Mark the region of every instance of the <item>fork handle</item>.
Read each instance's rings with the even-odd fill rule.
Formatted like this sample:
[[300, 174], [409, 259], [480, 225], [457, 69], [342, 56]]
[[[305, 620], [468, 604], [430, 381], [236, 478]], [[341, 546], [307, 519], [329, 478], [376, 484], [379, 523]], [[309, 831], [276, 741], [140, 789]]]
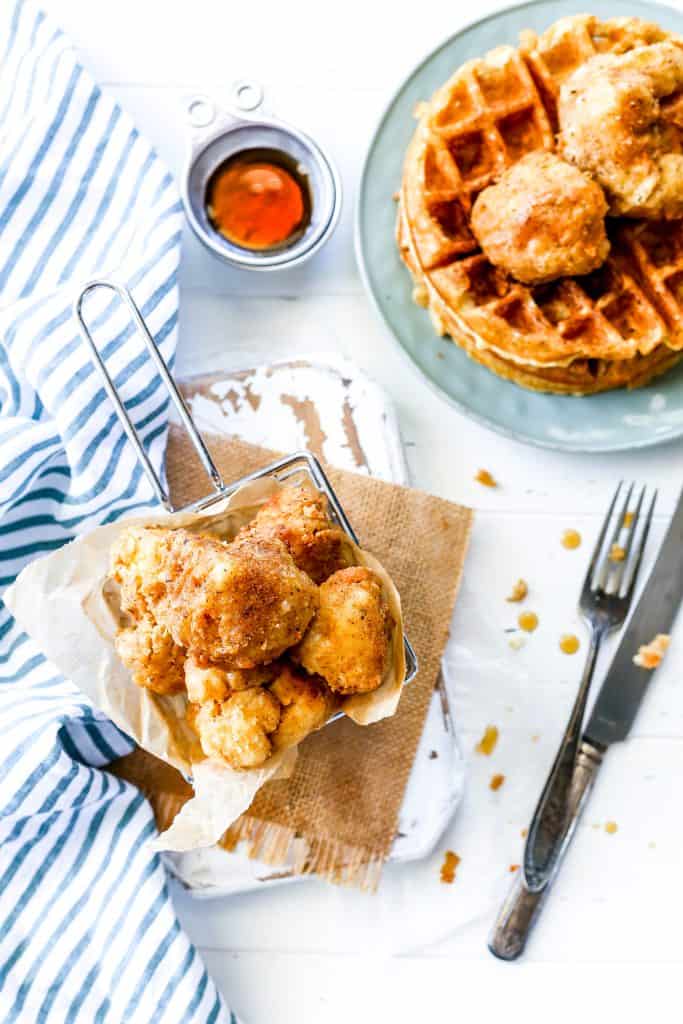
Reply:
[[544, 887], [537, 891], [530, 891], [525, 884], [522, 870], [517, 872], [511, 889], [494, 923], [488, 942], [489, 951], [502, 960], [516, 960], [524, 951], [529, 934], [537, 919], [555, 878], [561, 862], [574, 834], [578, 822], [592, 789], [603, 758], [603, 751], [586, 741], [582, 741], [578, 752], [569, 795], [569, 813], [565, 830], [559, 841], [558, 853], [552, 873]]
[[604, 635], [604, 629], [593, 627], [590, 645], [580, 685], [570, 717], [557, 754], [533, 815], [523, 856], [523, 869], [525, 884], [530, 891], [538, 891], [544, 887], [552, 873], [554, 864], [558, 856], [564, 830], [570, 810], [570, 793], [575, 772], [585, 710], [598, 652]]

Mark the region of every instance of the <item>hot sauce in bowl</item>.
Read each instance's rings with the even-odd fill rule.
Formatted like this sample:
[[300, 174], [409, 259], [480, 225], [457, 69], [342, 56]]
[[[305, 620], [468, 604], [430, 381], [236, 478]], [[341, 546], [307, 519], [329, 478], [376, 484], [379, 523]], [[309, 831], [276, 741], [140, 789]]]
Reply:
[[210, 222], [214, 229], [235, 245], [252, 250], [265, 250], [285, 247], [300, 238], [309, 222], [311, 213], [311, 194], [305, 173], [297, 163], [285, 154], [276, 150], [252, 149], [240, 152], [223, 163], [211, 174], [206, 191], [206, 208]]

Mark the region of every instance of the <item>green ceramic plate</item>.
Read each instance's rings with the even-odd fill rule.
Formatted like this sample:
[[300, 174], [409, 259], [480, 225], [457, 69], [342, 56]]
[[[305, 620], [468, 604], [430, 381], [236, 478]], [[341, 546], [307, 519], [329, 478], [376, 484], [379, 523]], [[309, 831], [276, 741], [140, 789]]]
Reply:
[[428, 56], [409, 77], [391, 101], [371, 141], [360, 185], [356, 232], [358, 261], [369, 295], [412, 363], [445, 398], [466, 414], [494, 430], [527, 443], [570, 451], [602, 452], [633, 449], [662, 443], [683, 435], [683, 363], [645, 389], [580, 398], [534, 394], [501, 379], [469, 359], [456, 345], [435, 337], [428, 314], [413, 303], [411, 280], [398, 255], [394, 240], [395, 203], [391, 199], [400, 182], [403, 156], [414, 129], [413, 108], [417, 101], [427, 99], [459, 64], [503, 43], [515, 44], [522, 28], [542, 30], [561, 17], [589, 10], [602, 18], [634, 15], [683, 33], [683, 14], [658, 4], [626, 0], [615, 7], [613, 0], [593, 0], [575, 3], [564, 0], [541, 0], [502, 11], [461, 31]]

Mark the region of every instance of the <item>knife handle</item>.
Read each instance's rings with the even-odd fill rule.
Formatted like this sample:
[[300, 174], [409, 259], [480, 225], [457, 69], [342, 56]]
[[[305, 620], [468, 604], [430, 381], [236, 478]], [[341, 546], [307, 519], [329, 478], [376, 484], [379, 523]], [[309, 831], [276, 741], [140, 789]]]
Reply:
[[524, 883], [522, 870], [518, 870], [510, 891], [494, 923], [488, 942], [489, 951], [502, 960], [516, 960], [524, 951], [529, 934], [536, 921], [557, 874], [561, 862], [574, 834], [578, 822], [594, 784], [604, 752], [584, 740], [578, 750], [576, 764], [568, 796], [568, 812], [564, 831], [553, 871], [546, 884], [540, 891], [530, 892]]

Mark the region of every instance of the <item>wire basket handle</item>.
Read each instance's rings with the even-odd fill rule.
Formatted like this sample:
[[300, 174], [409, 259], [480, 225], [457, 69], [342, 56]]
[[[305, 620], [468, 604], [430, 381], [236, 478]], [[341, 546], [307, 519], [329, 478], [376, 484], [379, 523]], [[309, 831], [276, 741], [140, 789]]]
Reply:
[[167, 489], [153, 467], [142, 442], [118, 393], [83, 316], [83, 304], [87, 295], [98, 288], [105, 288], [115, 293], [126, 307], [166, 387], [183, 425], [217, 494], [222, 495], [226, 489], [223, 479], [193, 421], [190, 413], [129, 290], [122, 285], [107, 279], [95, 279], [86, 283], [74, 302], [74, 310], [82, 337], [89, 346], [109, 397], [113, 404], [126, 435], [135, 448], [137, 455], [158, 499], [168, 511], [175, 511]]

